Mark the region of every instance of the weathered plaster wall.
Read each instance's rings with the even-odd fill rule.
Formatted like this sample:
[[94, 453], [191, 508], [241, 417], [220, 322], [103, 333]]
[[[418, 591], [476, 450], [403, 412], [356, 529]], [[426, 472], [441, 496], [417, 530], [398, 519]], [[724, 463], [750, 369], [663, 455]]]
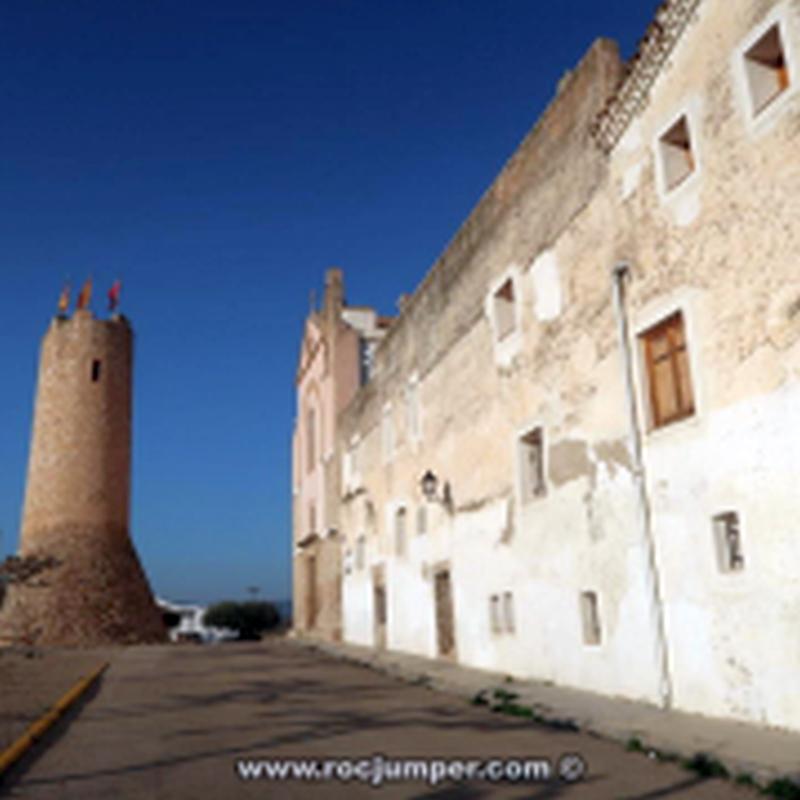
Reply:
[[[652, 101], [613, 155], [606, 201], [618, 223], [616, 251], [634, 264], [635, 277], [631, 287], [634, 327], [640, 329], [676, 306], [685, 310], [698, 412], [689, 420], [647, 434], [645, 441], [646, 470], [667, 606], [667, 626], [677, 705], [704, 712], [797, 728], [799, 706], [791, 677], [800, 667], [794, 620], [800, 600], [800, 583], [787, 567], [793, 561], [792, 534], [800, 505], [793, 481], [800, 467], [800, 327], [796, 313], [800, 290], [795, 256], [800, 238], [800, 163], [796, 156], [800, 103], [796, 90], [800, 76], [800, 2], [705, 2], [654, 88]], [[793, 86], [754, 122], [742, 77], [742, 44], [755, 31], [780, 19]], [[685, 107], [690, 110], [699, 169], [693, 181], [667, 197], [659, 190], [654, 143], [660, 129]], [[716, 564], [711, 523], [712, 515], [729, 510], [740, 514], [745, 566], [741, 573], [721, 574]], [[631, 163], [642, 165], [637, 187], [622, 201], [619, 188]]]
[[[364, 567], [352, 563], [345, 575], [345, 637], [364, 643], [372, 641], [371, 568], [385, 563], [389, 597], [388, 646], [433, 656], [435, 647], [432, 565], [448, 562], [453, 576], [457, 656], [462, 662], [630, 697], [657, 698], [654, 625], [631, 456], [623, 367], [611, 294], [611, 266], [623, 259], [632, 265], [628, 290], [636, 397], [643, 424], [644, 466], [665, 615], [667, 648], [674, 703], [680, 708], [798, 728], [798, 700], [792, 686], [800, 665], [793, 527], [800, 508], [793, 477], [800, 471], [800, 290], [796, 260], [800, 235], [800, 160], [796, 156], [800, 117], [800, 3], [704, 0], [631, 128], [605, 161], [584, 136], [591, 113], [612, 89], [620, 68], [606, 43], [591, 52], [416, 292], [377, 353], [377, 376], [340, 418], [343, 450], [356, 438], [357, 477], [342, 498], [342, 526], [352, 560], [358, 536], [367, 537]], [[652, 431], [638, 334], [678, 308], [684, 314], [696, 411], [689, 419]], [[785, 32], [791, 87], [759, 120], [751, 120], [740, 70], [743, 41], [776, 18]], [[690, 118], [696, 173], [670, 193], [659, 178], [657, 138], [681, 112]], [[518, 436], [536, 425], [544, 428], [547, 495], [523, 503], [518, 486]], [[740, 513], [746, 569], [722, 575], [715, 561], [711, 517], [728, 509]], [[453, 509], [431, 504], [426, 534], [414, 532], [420, 477], [427, 468], [451, 485]], [[514, 334], [498, 343], [491, 318], [491, 290], [510, 277], [514, 282], [519, 324]], [[411, 445], [401, 397], [412, 373], [419, 375], [423, 437]], [[579, 594], [591, 590], [598, 595], [603, 639], [598, 646], [583, 643]], [[492, 632], [488, 597], [506, 592], [514, 596], [515, 632]], [[391, 508], [408, 505], [408, 546], [399, 556], [393, 539]], [[388, 406], [395, 431], [394, 453], [383, 453], [383, 417]], [[378, 529], [369, 535], [360, 509], [365, 497], [378, 509]]]
[[[379, 374], [340, 418], [343, 448], [357, 433], [361, 483], [377, 509], [391, 509], [400, 501], [409, 508], [408, 546], [403, 557], [396, 554], [390, 513], [381, 514], [381, 528], [368, 539], [365, 564], [346, 575], [346, 635], [370, 642], [371, 628], [360, 617], [370, 611], [370, 565], [385, 562], [389, 595], [388, 646], [429, 655], [436, 653], [431, 566], [449, 562], [453, 577], [458, 658], [467, 663], [553, 679], [642, 696], [654, 691], [652, 685], [624, 686], [632, 657], [646, 675], [653, 672], [649, 651], [641, 647], [643, 605], [635, 557], [615, 561], [614, 552], [634, 547], [624, 407], [619, 365], [610, 343], [599, 349], [584, 305], [568, 305], [571, 288], [552, 246], [558, 231], [578, 215], [602, 178], [603, 158], [588, 145], [588, 121], [615, 85], [620, 72], [615, 50], [602, 41], [588, 56], [487, 196], [489, 212], [480, 206], [409, 303], [377, 353]], [[541, 502], [519, 503], [515, 481], [517, 436], [532, 423], [544, 424], [549, 450], [549, 496]], [[498, 354], [485, 304], [488, 288], [509, 268], [517, 277], [516, 290], [521, 309], [516, 352]], [[579, 589], [593, 587], [603, 569], [608, 633], [619, 627], [615, 649], [598, 649], [587, 664], [574, 656], [580, 650]], [[413, 529], [416, 508], [422, 503], [418, 483], [424, 469], [431, 469], [452, 487], [454, 514], [430, 504], [428, 533], [419, 536]], [[508, 591], [513, 592], [517, 633], [499, 636], [489, 630], [489, 595]], [[418, 371], [423, 435], [418, 446], [409, 443], [402, 394], [411, 372]], [[352, 553], [363, 530], [354, 502], [346, 496], [341, 519]], [[389, 402], [397, 447], [388, 462], [383, 449], [382, 418]], [[600, 293], [592, 298], [591, 316], [608, 311], [610, 286], [603, 275]], [[596, 428], [587, 434], [567, 412], [578, 405]], [[587, 330], [571, 353], [576, 320]], [[613, 320], [607, 314], [606, 335], [613, 336]]]

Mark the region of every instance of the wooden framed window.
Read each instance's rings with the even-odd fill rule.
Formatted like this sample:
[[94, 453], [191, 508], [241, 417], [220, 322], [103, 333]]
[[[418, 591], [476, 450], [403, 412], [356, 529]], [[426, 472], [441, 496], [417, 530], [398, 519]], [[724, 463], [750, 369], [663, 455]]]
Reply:
[[647, 378], [651, 424], [653, 428], [658, 428], [691, 416], [695, 410], [683, 313], [677, 312], [641, 334]]

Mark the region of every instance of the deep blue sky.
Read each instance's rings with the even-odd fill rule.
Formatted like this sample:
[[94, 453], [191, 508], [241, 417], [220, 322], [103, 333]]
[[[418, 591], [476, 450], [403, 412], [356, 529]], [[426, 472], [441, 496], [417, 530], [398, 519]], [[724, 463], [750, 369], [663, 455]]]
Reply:
[[0, 555], [16, 550], [28, 449], [39, 341], [53, 313], [62, 279], [95, 276], [94, 311], [103, 312], [106, 289], [117, 275], [123, 279], [122, 308], [136, 331], [132, 535], [156, 592], [171, 599], [203, 602], [244, 595], [247, 586], [258, 585], [264, 598], [290, 595], [290, 443], [294, 414], [294, 370], [310, 289], [319, 288], [326, 267], [344, 268], [348, 301], [394, 313], [396, 297], [416, 286], [549, 101], [559, 80], [599, 34], [615, 38], [629, 57], [653, 14], [658, 0], [559, 0], [325, 0], [276, 3], [265, 0], [34, 3], [5, 1], [0, 18], [0, 144]]

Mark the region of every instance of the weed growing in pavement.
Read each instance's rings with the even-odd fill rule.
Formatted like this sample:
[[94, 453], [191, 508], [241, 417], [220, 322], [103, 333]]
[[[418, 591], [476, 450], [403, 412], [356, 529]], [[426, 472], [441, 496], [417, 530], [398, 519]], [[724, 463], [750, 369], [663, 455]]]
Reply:
[[493, 693], [494, 698], [501, 703], [509, 703], [518, 698], [519, 696], [518, 694], [502, 689], [495, 689]]
[[702, 752], [698, 752], [690, 759], [684, 759], [681, 763], [684, 768], [696, 772], [700, 777], [721, 778], [729, 778], [730, 774], [723, 764], [718, 760]]
[[535, 707], [521, 705], [515, 702], [519, 695], [504, 689], [494, 689], [489, 696], [489, 690], [485, 689], [479, 691], [471, 698], [470, 703], [475, 706], [487, 706], [493, 713], [502, 713], [521, 718], [528, 719], [538, 724], [552, 729], [575, 732], [579, 731], [579, 726], [573, 721], [569, 719], [557, 719], [545, 717], [537, 711]]
[[800, 800], [800, 785], [787, 778], [782, 778], [771, 781], [763, 791], [767, 795], [778, 800]]
[[630, 752], [644, 752], [644, 746], [641, 740], [637, 737], [630, 737], [626, 743], [625, 749]]
[[486, 697], [486, 690], [481, 690], [475, 694], [471, 700], [471, 704], [477, 706], [485, 706], [489, 705], [489, 701]]

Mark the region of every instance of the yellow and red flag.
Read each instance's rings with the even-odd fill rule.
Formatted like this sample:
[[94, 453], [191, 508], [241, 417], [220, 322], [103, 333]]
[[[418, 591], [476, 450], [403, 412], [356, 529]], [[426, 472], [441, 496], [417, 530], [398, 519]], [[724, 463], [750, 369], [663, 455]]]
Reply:
[[71, 287], [68, 281], [62, 289], [58, 302], [58, 310], [61, 315], [66, 314], [69, 306]]
[[117, 278], [108, 292], [109, 311], [115, 311], [119, 304], [121, 287], [121, 281]]
[[76, 309], [87, 309], [91, 298], [92, 286], [92, 279], [88, 278], [84, 284], [77, 299]]

